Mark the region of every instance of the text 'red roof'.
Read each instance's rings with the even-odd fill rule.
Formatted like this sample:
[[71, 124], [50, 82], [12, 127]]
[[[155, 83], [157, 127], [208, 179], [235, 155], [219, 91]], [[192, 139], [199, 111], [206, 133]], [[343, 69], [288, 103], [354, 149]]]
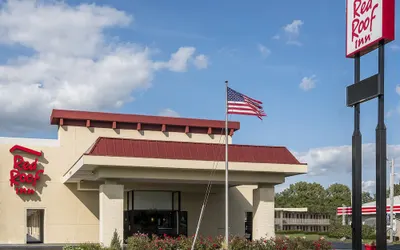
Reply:
[[[50, 123], [53, 125], [68, 126], [77, 126], [94, 127], [118, 129], [152, 130], [154, 131], [171, 132], [193, 133], [216, 134], [222, 134], [225, 130], [225, 121], [221, 120], [214, 120], [176, 117], [156, 116], [129, 114], [110, 113], [68, 110], [60, 110], [54, 109], [51, 114]], [[232, 136], [235, 131], [240, 129], [240, 123], [231, 121], [228, 124], [228, 133]]]
[[[155, 158], [164, 159], [194, 160], [205, 161], [225, 161], [225, 145], [212, 143], [200, 143], [182, 142], [128, 139], [110, 138], [100, 137], [87, 152], [86, 155], [100, 156], [121, 157]], [[239, 145], [229, 144], [229, 162], [236, 162], [263, 163], [288, 164], [301, 164], [290, 152], [286, 147], [259, 146]]]

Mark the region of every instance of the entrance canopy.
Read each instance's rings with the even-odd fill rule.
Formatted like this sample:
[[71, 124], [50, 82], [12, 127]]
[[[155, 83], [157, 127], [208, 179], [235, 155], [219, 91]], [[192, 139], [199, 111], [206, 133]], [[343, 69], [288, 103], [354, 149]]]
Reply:
[[[111, 179], [128, 179], [193, 183], [200, 183], [207, 182], [211, 179], [214, 183], [224, 183], [225, 155], [225, 145], [213, 143], [203, 143], [145, 140], [99, 137], [96, 141], [64, 175], [62, 179], [63, 183], [79, 182], [83, 180], [93, 181]], [[285, 177], [293, 175], [307, 173], [307, 165], [299, 162], [286, 147], [253, 146], [229, 144], [229, 164], [230, 176], [229, 180], [232, 185], [271, 183], [279, 184], [284, 182]], [[215, 169], [214, 176], [209, 174]]]

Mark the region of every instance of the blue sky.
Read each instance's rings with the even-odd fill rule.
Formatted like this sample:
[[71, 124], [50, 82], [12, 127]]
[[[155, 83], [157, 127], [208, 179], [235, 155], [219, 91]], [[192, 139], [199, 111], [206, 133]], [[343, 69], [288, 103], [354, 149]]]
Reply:
[[[91, 109], [156, 115], [168, 108], [183, 117], [194, 117], [216, 119], [224, 119], [224, 81], [228, 80], [232, 88], [264, 102], [264, 108], [268, 116], [262, 121], [254, 117], [231, 116], [231, 119], [241, 121], [241, 129], [234, 137], [234, 143], [265, 145], [285, 145], [302, 160], [308, 160], [313, 174], [290, 178], [284, 185], [279, 186], [278, 190], [298, 180], [315, 181], [328, 185], [334, 182], [351, 183], [349, 148], [353, 127], [353, 110], [345, 105], [345, 87], [353, 82], [353, 60], [345, 58], [345, 1], [310, 0], [306, 1], [254, 1], [250, 4], [243, 1], [147, 1], [107, 1], [94, 1], [98, 6], [106, 5], [111, 9], [131, 18], [129, 22], [120, 17], [112, 16], [124, 24], [90, 29], [93, 34], [103, 34], [102, 41], [106, 44], [136, 44], [153, 50], [151, 57], [153, 61], [168, 61], [171, 55], [181, 47], [194, 47], [197, 54], [206, 55], [206, 68], [194, 68], [192, 64], [186, 71], [162, 70], [152, 73], [151, 84], [143, 88], [129, 87], [129, 95], [135, 99], [116, 108], [110, 105], [89, 105]], [[400, 114], [399, 110], [400, 100], [396, 88], [400, 81], [398, 66], [400, 62], [400, 43], [395, 41], [386, 46], [385, 102], [387, 133], [387, 140], [390, 145], [389, 157], [400, 158]], [[44, 102], [29, 106], [30, 114], [37, 111], [40, 118], [45, 117], [46, 124], [32, 118], [28, 124], [40, 124], [30, 129], [13, 130], [10, 124], [17, 123], [24, 127], [28, 126], [21, 117], [27, 109], [18, 107], [15, 99], [1, 104], [9, 110], [0, 114], [9, 125], [0, 125], [0, 136], [57, 137], [54, 129], [48, 129], [49, 106]], [[27, 39], [12, 35], [0, 41], [0, 67], [14, 65], [17, 58], [23, 56], [30, 58], [39, 55], [49, 55], [44, 37]], [[377, 101], [373, 100], [361, 106], [361, 126], [366, 157], [364, 179], [366, 188], [373, 186], [374, 174], [374, 155], [370, 143], [374, 143], [377, 118]], [[361, 58], [362, 78], [370, 76], [377, 72], [377, 51]], [[72, 24], [61, 22], [59, 28], [77, 39], [85, 27], [73, 32], [80, 24], [78, 17]], [[86, 105], [69, 102], [68, 106], [62, 103], [62, 98], [52, 92], [46, 92], [54, 103], [54, 107], [77, 107], [85, 109]], [[93, 1], [65, 1], [64, 9], [70, 8], [72, 14], [79, 11], [78, 7], [86, 3], [90, 5]], [[8, 72], [0, 70], [0, 87], [13, 82], [4, 75]], [[5, 30], [12, 34], [17, 26], [0, 24], [0, 34]], [[306, 79], [314, 88], [302, 89], [299, 84]], [[104, 100], [109, 97], [98, 87], [97, 93]], [[52, 3], [34, 8], [51, 12], [46, 7]], [[75, 47], [58, 54], [67, 52], [74, 55]], [[17, 5], [14, 10], [10, 15], [19, 13]], [[109, 73], [115, 78], [119, 71]], [[24, 96], [18, 98], [18, 102], [24, 102]], [[86, 58], [83, 52], [76, 57]], [[97, 55], [91, 55], [92, 60], [97, 60]], [[48, 87], [44, 78], [44, 90]], [[21, 80], [21, 84], [33, 84]], [[54, 37], [61, 32], [54, 31]], [[11, 18], [3, 13], [3, 18]], [[292, 29], [284, 29], [292, 24]], [[3, 3], [3, 10], [8, 8]], [[400, 11], [397, 5], [396, 14]], [[30, 110], [33, 106], [38, 110]]]

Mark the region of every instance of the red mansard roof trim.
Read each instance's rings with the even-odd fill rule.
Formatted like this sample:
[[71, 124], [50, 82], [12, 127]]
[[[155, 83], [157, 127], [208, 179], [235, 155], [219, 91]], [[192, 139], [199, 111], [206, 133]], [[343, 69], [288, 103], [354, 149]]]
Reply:
[[[84, 155], [98, 156], [121, 157], [153, 158], [166, 159], [192, 160], [205, 161], [225, 161], [225, 145], [212, 143], [201, 143], [181, 142], [165, 141], [143, 140], [100, 137]], [[241, 145], [229, 144], [229, 161], [234, 162], [264, 163], [281, 164], [286, 164], [305, 165], [298, 161], [286, 147], [259, 146]]]
[[[123, 129], [146, 130], [169, 132], [196, 133], [213, 134], [222, 134], [225, 129], [225, 121], [219, 120], [196, 119], [192, 118], [183, 118], [142, 115], [113, 113], [65, 110], [54, 109], [51, 114], [50, 123], [53, 125], [58, 125], [63, 126], [67, 125], [72, 126], [98, 127], [102, 128]], [[233, 136], [234, 132], [240, 129], [240, 122], [228, 122], [229, 135]]]

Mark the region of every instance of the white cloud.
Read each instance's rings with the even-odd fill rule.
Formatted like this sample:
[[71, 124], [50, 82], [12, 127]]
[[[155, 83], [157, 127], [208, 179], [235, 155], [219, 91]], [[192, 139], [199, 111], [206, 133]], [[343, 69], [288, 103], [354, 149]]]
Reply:
[[[313, 148], [305, 152], [298, 153], [293, 151], [293, 154], [300, 160], [298, 161], [308, 163], [309, 169], [309, 175], [323, 175], [326, 173], [333, 175], [338, 173], [343, 174], [347, 174], [351, 172], [352, 164], [352, 145], [344, 145], [344, 146]], [[375, 143], [363, 144], [362, 151], [363, 149], [363, 170], [374, 170], [376, 162], [375, 155]], [[387, 145], [387, 154], [389, 158], [394, 158], [395, 162], [400, 162], [400, 145]]]
[[13, 0], [8, 1], [2, 1], [0, 16], [0, 41], [7, 44], [19, 44], [42, 53], [53, 53], [58, 55], [91, 57], [104, 50], [104, 38], [103, 29], [115, 26], [126, 26], [132, 21], [132, 17], [121, 11], [108, 7], [103, 7], [83, 4], [76, 7], [72, 7], [60, 2], [51, 1], [46, 3], [42, 1], [28, 0], [19, 1]]
[[179, 113], [171, 109], [167, 108], [165, 109], [161, 111], [160, 111], [158, 115], [161, 116], [176, 117], [180, 117]]
[[391, 109], [385, 114], [386, 118], [388, 118], [392, 117], [395, 112], [395, 110]]
[[271, 38], [274, 40], [279, 40], [280, 39], [280, 35], [275, 35]]
[[165, 68], [175, 72], [183, 72], [187, 71], [188, 63], [189, 61], [193, 56], [196, 50], [194, 47], [180, 47], [178, 51], [172, 54], [170, 60], [167, 62], [158, 62], [154, 65], [156, 69], [160, 69]]
[[289, 24], [287, 24], [284, 28], [285, 32], [293, 34], [299, 34], [300, 30], [300, 27], [305, 23], [301, 20], [293, 20], [293, 22]]
[[399, 96], [400, 94], [400, 85], [398, 85], [400, 84], [396, 85], [396, 92]]
[[362, 191], [364, 192], [375, 193], [376, 189], [376, 186], [375, 181], [371, 180], [367, 180], [369, 181], [362, 181]]
[[301, 20], [293, 20], [293, 22], [283, 27], [284, 30], [288, 38], [287, 44], [298, 45], [298, 46], [303, 45], [297, 40], [300, 34], [300, 27], [305, 23]]
[[199, 69], [206, 69], [208, 67], [209, 61], [208, 57], [205, 55], [202, 54], [197, 56], [196, 57], [194, 60], [194, 65]]
[[400, 46], [396, 44], [391, 44], [389, 47], [394, 51], [400, 51]]
[[[393, 108], [389, 110], [386, 114], [386, 118], [390, 118], [391, 117], [395, 114], [400, 114], [400, 104], [398, 104], [396, 108]], [[395, 90], [398, 95], [400, 95], [400, 86], [399, 84], [397, 85], [396, 86]]]
[[257, 47], [259, 51], [263, 57], [267, 57], [271, 54], [271, 50], [269, 49], [265, 46], [261, 44], [258, 44]]
[[135, 91], [149, 88], [156, 71], [164, 69], [176, 72], [184, 72], [188, 70], [189, 63], [194, 61], [197, 68], [203, 55], [195, 55], [196, 47], [180, 47], [175, 53], [171, 54], [170, 60], [166, 62], [152, 60], [153, 50], [130, 42], [119, 42], [106, 36], [105, 29], [130, 25], [133, 18], [124, 12], [108, 7], [91, 4], [81, 4], [77, 6], [70, 6], [63, 2], [25, 0], [19, 1], [11, 0], [0, 4], [0, 43], [6, 46], [22, 46], [30, 50], [31, 54], [23, 54], [8, 58], [8, 62], [0, 65], [0, 115], [1, 119], [0, 126], [1, 131], [22, 130], [41, 127], [48, 124], [48, 119], [51, 108], [61, 108], [95, 110], [118, 108], [129, 102], [134, 101], [132, 95]]
[[300, 83], [299, 86], [302, 90], [307, 91], [312, 89], [316, 87], [316, 77], [317, 76], [313, 75], [310, 77], [303, 77], [303, 78]]

